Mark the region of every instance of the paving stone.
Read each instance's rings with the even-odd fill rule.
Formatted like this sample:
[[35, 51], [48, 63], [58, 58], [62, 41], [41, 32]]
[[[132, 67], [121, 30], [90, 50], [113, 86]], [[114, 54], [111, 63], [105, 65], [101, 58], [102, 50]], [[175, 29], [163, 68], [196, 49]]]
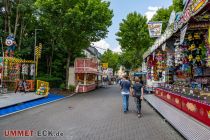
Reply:
[[[129, 100], [130, 104], [129, 108], [130, 110], [126, 115], [122, 111], [122, 98], [120, 94], [120, 87], [115, 85], [105, 89], [99, 89], [88, 93], [76, 95], [72, 97], [53, 103], [15, 114], [4, 118], [0, 118], [0, 130], [1, 134], [7, 129], [9, 130], [14, 129], [20, 130], [23, 129], [28, 129], [36, 131], [45, 129], [50, 130], [59, 131], [64, 133], [64, 137], [37, 137], [35, 136], [29, 139], [32, 140], [40, 140], [38, 139], [47, 140], [117, 140], [184, 140], [171, 126], [164, 122], [162, 118], [145, 102], [142, 103], [142, 107], [143, 117], [138, 119], [135, 109], [135, 105], [134, 101], [131, 96]], [[0, 140], [5, 140], [10, 139], [4, 137], [0, 135]], [[14, 138], [12, 140], [17, 140], [20, 138]], [[69, 107], [73, 107], [70, 110]]]

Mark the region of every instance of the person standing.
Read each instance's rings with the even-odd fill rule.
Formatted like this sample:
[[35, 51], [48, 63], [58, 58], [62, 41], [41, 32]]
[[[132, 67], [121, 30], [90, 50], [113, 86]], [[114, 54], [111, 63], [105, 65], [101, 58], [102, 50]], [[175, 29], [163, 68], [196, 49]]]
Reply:
[[130, 87], [131, 85], [129, 79], [128, 81], [128, 76], [126, 75], [124, 75], [122, 80], [120, 84], [121, 86], [121, 90], [123, 105], [123, 111], [124, 113], [128, 112], [129, 102]]
[[132, 92], [130, 92], [134, 95], [132, 95], [134, 98], [136, 105], [137, 110], [137, 114], [139, 118], [142, 117], [141, 106], [141, 102], [143, 99], [144, 92], [143, 89], [143, 85], [144, 84], [140, 83], [140, 80], [137, 76], [135, 79], [135, 82], [132, 88]]

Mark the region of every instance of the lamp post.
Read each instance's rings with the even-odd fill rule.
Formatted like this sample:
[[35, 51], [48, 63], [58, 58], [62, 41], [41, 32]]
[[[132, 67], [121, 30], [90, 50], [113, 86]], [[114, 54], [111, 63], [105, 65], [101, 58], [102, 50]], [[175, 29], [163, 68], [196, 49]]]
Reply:
[[[35, 51], [36, 47], [36, 43], [37, 37], [36, 38], [37, 31], [41, 30], [40, 31], [43, 29], [35, 29], [35, 38], [34, 51], [34, 62], [36, 62], [36, 52]], [[34, 75], [33, 80], [35, 80], [35, 75], [36, 77], [35, 71], [36, 67], [34, 70]]]

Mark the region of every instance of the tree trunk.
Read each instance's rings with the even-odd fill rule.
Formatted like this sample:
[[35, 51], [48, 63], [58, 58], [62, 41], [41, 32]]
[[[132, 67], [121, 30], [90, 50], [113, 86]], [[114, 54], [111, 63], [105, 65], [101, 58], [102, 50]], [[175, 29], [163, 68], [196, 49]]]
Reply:
[[20, 51], [22, 43], [22, 41], [24, 30], [24, 22], [23, 18], [21, 22], [20, 35], [19, 39], [18, 50]]
[[4, 26], [4, 31], [7, 32], [8, 32], [8, 1], [6, 0], [4, 0], [5, 9], [5, 13]]
[[68, 89], [68, 85], [69, 73], [70, 62], [71, 56], [72, 55], [70, 50], [68, 50], [68, 53], [66, 67], [66, 89]]
[[49, 71], [51, 77], [52, 74], [52, 65], [54, 53], [54, 46], [55, 42], [53, 38], [52, 43], [52, 48], [50, 60], [50, 68]]
[[11, 33], [11, 10], [12, 12], [11, 7], [11, 2], [9, 0], [7, 4], [8, 4], [8, 29], [10, 35]]
[[19, 14], [18, 3], [19, 5], [19, 0], [17, 0], [16, 14], [16, 17], [14, 31], [14, 35], [15, 37], [17, 33], [18, 23], [20, 15]]
[[49, 74], [49, 68], [50, 70], [49, 66], [50, 67], [49, 65], [50, 61], [49, 63], [49, 58], [50, 57], [46, 56], [46, 63], [47, 67], [46, 65], [47, 69], [47, 74]]

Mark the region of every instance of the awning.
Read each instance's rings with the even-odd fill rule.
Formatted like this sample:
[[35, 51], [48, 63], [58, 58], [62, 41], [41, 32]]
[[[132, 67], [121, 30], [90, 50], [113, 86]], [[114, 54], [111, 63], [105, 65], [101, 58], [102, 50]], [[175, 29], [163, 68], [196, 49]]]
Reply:
[[148, 73], [144, 72], [135, 72], [131, 75], [135, 76], [139, 76], [146, 75]]
[[99, 74], [98, 70], [90, 67], [76, 67], [75, 69], [75, 73], [84, 73], [95, 74]]

